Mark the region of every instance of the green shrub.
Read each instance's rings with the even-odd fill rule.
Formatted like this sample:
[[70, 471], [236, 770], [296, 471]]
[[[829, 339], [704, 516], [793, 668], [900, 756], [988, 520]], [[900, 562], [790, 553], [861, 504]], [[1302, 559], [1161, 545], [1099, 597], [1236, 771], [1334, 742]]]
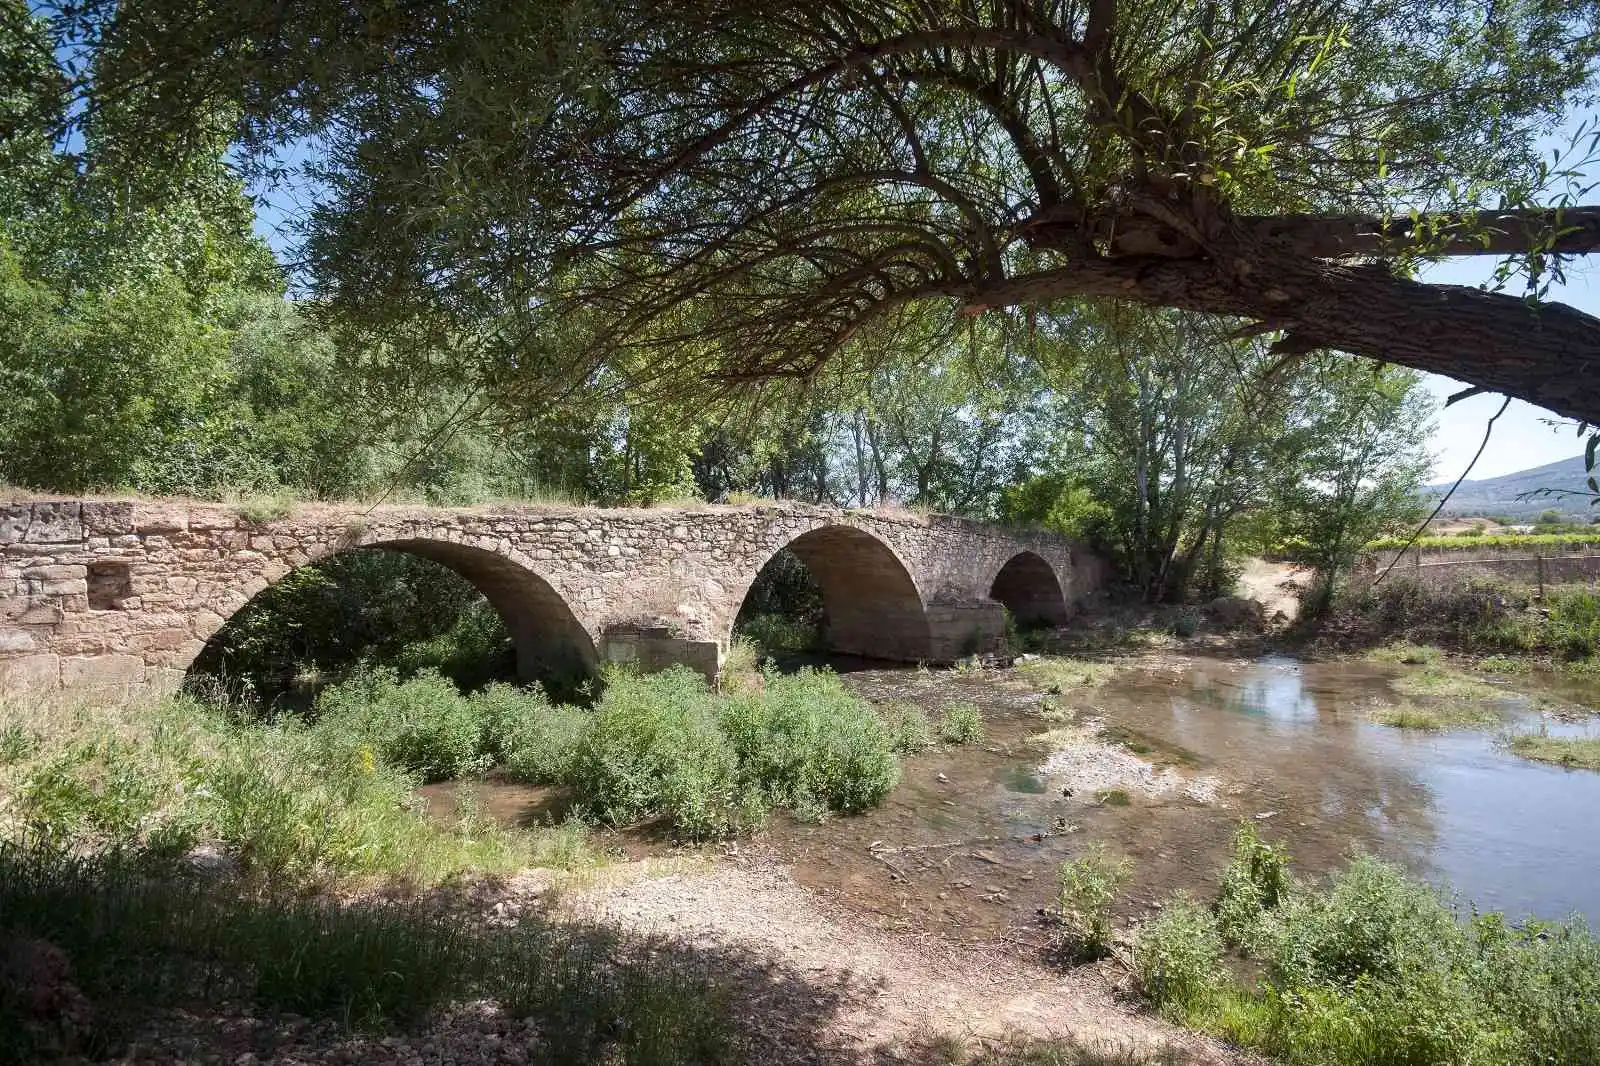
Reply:
[[593, 717], [589, 711], [574, 706], [552, 704], [538, 686], [520, 687], [504, 684], [493, 684], [470, 698], [481, 718], [486, 749], [510, 779], [539, 784], [563, 784], [568, 782], [579, 745]]
[[1464, 924], [1437, 891], [1374, 859], [1358, 856], [1323, 889], [1290, 884], [1277, 857], [1251, 863], [1265, 845], [1242, 831], [1218, 911], [1226, 911], [1229, 897], [1259, 903], [1262, 887], [1277, 884], [1279, 901], [1250, 936], [1229, 936], [1261, 961], [1261, 977], [1253, 988], [1244, 987], [1218, 964], [1220, 946], [1204, 912], [1180, 897], [1142, 933], [1133, 953], [1143, 989], [1152, 1002], [1176, 1018], [1288, 1062], [1320, 1066], [1462, 1064], [1600, 1063], [1600, 944], [1579, 918], [1564, 927], [1534, 922], [1516, 928], [1494, 913]]
[[941, 740], [951, 744], [967, 744], [981, 742], [985, 735], [983, 718], [980, 710], [976, 704], [969, 702], [958, 702], [946, 706], [941, 715], [938, 732]]
[[1103, 957], [1109, 952], [1112, 932], [1112, 906], [1132, 874], [1132, 862], [1126, 858], [1112, 858], [1101, 843], [1095, 842], [1087, 847], [1082, 854], [1062, 864], [1059, 871], [1060, 887], [1058, 916], [1062, 926], [1062, 946], [1066, 955], [1075, 961], [1089, 961]]
[[724, 704], [719, 718], [738, 758], [742, 786], [760, 794], [766, 806], [856, 812], [878, 804], [899, 780], [899, 769], [889, 732], [871, 707], [845, 689], [836, 674], [806, 669], [790, 676], [768, 674], [760, 694], [733, 698]]
[[372, 744], [382, 760], [419, 774], [426, 782], [453, 779], [481, 772], [493, 763], [485, 728], [485, 706], [465, 698], [453, 682], [430, 670], [403, 681], [393, 667], [367, 669], [348, 681], [323, 691], [316, 703], [319, 730], [359, 737]]
[[1291, 860], [1284, 849], [1261, 840], [1253, 822], [1243, 821], [1236, 832], [1233, 844], [1233, 857], [1223, 874], [1216, 906], [1218, 928], [1228, 945], [1247, 948], [1257, 946], [1261, 938], [1260, 922], [1265, 914], [1274, 909], [1287, 898], [1291, 885], [1288, 869]]
[[1210, 911], [1185, 895], [1179, 895], [1168, 902], [1160, 915], [1141, 929], [1133, 950], [1135, 970], [1142, 993], [1174, 1020], [1183, 1021], [1191, 1014], [1206, 1010], [1228, 982], [1228, 974], [1222, 963], [1223, 941], [1216, 919]]
[[1549, 618], [1553, 641], [1557, 652], [1570, 659], [1587, 659], [1600, 650], [1600, 595], [1586, 590], [1569, 590], [1556, 593], [1550, 597]]
[[904, 755], [916, 754], [934, 745], [935, 741], [933, 725], [926, 712], [916, 705], [905, 703], [897, 703], [884, 708], [881, 713], [890, 737], [893, 749], [898, 753]]
[[748, 806], [740, 790], [739, 769], [734, 748], [718, 724], [715, 700], [700, 676], [680, 666], [646, 678], [621, 671], [609, 674], [605, 691], [593, 713], [593, 721], [578, 744], [569, 777], [584, 806], [604, 821], [619, 825], [665, 815], [685, 836], [700, 839], [726, 834], [743, 824]]

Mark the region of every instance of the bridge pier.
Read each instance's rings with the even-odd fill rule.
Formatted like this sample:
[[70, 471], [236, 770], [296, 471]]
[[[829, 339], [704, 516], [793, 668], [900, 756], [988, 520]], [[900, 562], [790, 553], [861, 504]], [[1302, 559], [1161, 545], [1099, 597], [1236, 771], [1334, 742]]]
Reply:
[[652, 672], [682, 665], [703, 675], [708, 682], [715, 683], [719, 676], [724, 656], [722, 648], [718, 641], [690, 639], [667, 626], [649, 625], [620, 625], [609, 628], [601, 637], [598, 650], [602, 661]]
[[1001, 603], [991, 600], [975, 600], [964, 602], [935, 602], [927, 608], [930, 647], [929, 660], [935, 663], [952, 663], [969, 656], [996, 654], [1005, 650], [1006, 639], [1005, 608]]

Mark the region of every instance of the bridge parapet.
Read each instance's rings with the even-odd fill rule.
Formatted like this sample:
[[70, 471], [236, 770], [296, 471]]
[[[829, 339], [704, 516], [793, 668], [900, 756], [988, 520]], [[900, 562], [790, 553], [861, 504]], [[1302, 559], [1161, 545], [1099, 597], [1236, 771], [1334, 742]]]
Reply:
[[601, 658], [624, 658], [650, 665], [683, 660], [711, 673], [726, 649], [737, 612], [761, 567], [785, 546], [800, 556], [823, 588], [830, 648], [885, 659], [944, 661], [997, 646], [1006, 606], [1028, 620], [1059, 621], [1102, 582], [1102, 564], [1082, 548], [1054, 535], [1013, 531], [955, 518], [786, 504], [627, 509], [528, 506], [457, 509], [306, 504], [275, 520], [254, 521], [235, 506], [177, 501], [42, 499], [0, 504], [0, 687], [174, 686], [224, 622], [253, 597], [293, 569], [345, 550], [374, 548], [408, 552], [449, 566], [475, 585], [504, 617], [517, 648], [520, 673], [529, 678], [572, 668], [592, 669]]

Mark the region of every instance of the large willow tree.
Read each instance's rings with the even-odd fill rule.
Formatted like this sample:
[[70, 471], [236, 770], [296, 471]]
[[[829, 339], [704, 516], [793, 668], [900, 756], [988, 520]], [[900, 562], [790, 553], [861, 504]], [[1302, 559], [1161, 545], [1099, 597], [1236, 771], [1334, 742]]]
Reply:
[[[245, 158], [265, 171], [302, 159], [306, 274], [335, 314], [400, 350], [456, 350], [451, 368], [534, 402], [555, 382], [583, 382], [604, 367], [629, 379], [806, 377], [853, 354], [877, 322], [932, 304], [951, 316], [1001, 312], [1026, 325], [1030, 310], [1101, 297], [1237, 318], [1240, 332], [1271, 333], [1284, 358], [1322, 347], [1447, 374], [1581, 418], [1600, 419], [1600, 320], [1538, 297], [1564, 256], [1600, 251], [1600, 207], [1583, 207], [1542, 148], [1564, 117], [1594, 103], [1600, 12], [1593, 0], [664, 0], [459, 0], [229, 0], [90, 0], [57, 13], [58, 55], [84, 58], [62, 87], [81, 102], [66, 115], [114, 111], [131, 149], [158, 176], [216, 116], [236, 116]], [[1414, 281], [1419, 263], [1449, 255], [1517, 256], [1503, 292]]]

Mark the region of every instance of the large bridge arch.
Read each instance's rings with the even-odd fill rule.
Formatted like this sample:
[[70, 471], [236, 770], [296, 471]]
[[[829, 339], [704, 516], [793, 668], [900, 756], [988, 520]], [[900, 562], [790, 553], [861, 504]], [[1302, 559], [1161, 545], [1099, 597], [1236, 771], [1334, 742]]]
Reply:
[[[265, 587], [270, 587], [292, 571], [353, 551], [385, 551], [406, 554], [434, 562], [456, 573], [485, 597], [507, 627], [515, 654], [518, 677], [524, 681], [539, 681], [563, 690], [595, 672], [597, 655], [591, 635], [556, 589], [527, 564], [509, 554], [471, 544], [413, 536], [391, 539], [376, 539], [319, 549], [300, 566], [285, 570]], [[177, 669], [188, 672], [232, 619], [254, 602], [264, 589], [258, 589], [223, 614], [210, 614], [194, 625], [195, 636], [204, 644], [173, 664]]]
[[736, 613], [763, 567], [785, 548], [801, 560], [822, 591], [825, 622], [822, 642], [830, 652], [871, 658], [912, 662], [929, 659], [932, 651], [930, 629], [924, 597], [906, 563], [894, 548], [874, 534], [850, 524], [828, 524], [805, 531], [772, 548], [752, 571], [742, 577], [735, 603], [735, 617], [728, 617], [722, 637], [725, 644], [731, 640]]

